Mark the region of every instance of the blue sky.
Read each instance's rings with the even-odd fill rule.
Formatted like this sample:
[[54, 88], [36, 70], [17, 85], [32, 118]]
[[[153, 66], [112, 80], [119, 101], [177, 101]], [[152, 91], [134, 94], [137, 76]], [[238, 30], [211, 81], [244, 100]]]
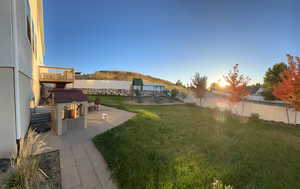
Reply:
[[285, 54], [300, 55], [300, 27], [299, 23], [300, 13], [298, 8], [300, 4], [300, 0], [44, 0], [45, 34], [46, 49], [45, 64], [51, 66], [58, 66], [73, 67], [78, 71], [90, 73], [100, 70], [117, 70], [138, 72], [173, 81], [180, 79], [187, 83], [195, 72], [208, 76], [210, 82], [219, 80], [234, 64], [239, 64], [241, 72], [252, 78], [252, 82], [262, 81], [263, 76], [268, 67], [280, 61], [286, 61]]

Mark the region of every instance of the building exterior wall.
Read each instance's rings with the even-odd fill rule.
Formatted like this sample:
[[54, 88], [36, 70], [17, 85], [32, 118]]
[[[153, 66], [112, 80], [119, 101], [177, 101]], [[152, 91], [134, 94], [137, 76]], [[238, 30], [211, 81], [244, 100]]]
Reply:
[[40, 92], [39, 71], [39, 66], [44, 64], [45, 45], [44, 42], [44, 35], [43, 8], [43, 1], [41, 0], [29, 0], [30, 5], [31, 9], [32, 20], [34, 28], [35, 34], [32, 34], [34, 39], [35, 47], [33, 51], [32, 52], [32, 87], [34, 98], [34, 104], [37, 106], [40, 98]]
[[0, 58], [1, 56], [0, 63], [0, 67], [14, 67], [13, 56], [13, 52], [12, 33], [12, 22], [11, 11], [12, 7], [11, 0], [1, 0], [0, 3], [0, 52]]
[[1, 122], [0, 131], [0, 158], [8, 158], [10, 153], [12, 153], [16, 151], [16, 141], [15, 112], [14, 89], [14, 72], [13, 68], [0, 68], [0, 86], [1, 90], [0, 95], [0, 118]]
[[39, 65], [43, 65], [44, 51], [44, 40], [43, 21], [42, 0], [12, 0], [12, 20], [14, 53], [15, 69], [15, 81], [16, 107], [17, 135], [17, 139], [23, 137], [29, 125], [30, 111], [30, 101], [33, 101], [32, 105], [37, 106], [40, 97], [39, 70]]
[[26, 0], [14, 0], [12, 6], [16, 6], [12, 8], [13, 26], [13, 30], [14, 34], [13, 38], [13, 42], [15, 46], [15, 59], [17, 66], [16, 65], [18, 71], [21, 72], [31, 78], [32, 76], [32, 50], [30, 41], [28, 37], [27, 36], [27, 30], [26, 9]]
[[[16, 140], [24, 136], [30, 123], [30, 102], [34, 101], [33, 106], [37, 105], [39, 100], [40, 94], [39, 73], [38, 66], [43, 65], [44, 51], [44, 40], [42, 0], [0, 0], [0, 51], [1, 89], [6, 89], [1, 91], [1, 101], [0, 112], [5, 112], [6, 114], [2, 114], [0, 115], [5, 124], [1, 127], [0, 148], [0, 157], [5, 154], [7, 155], [8, 149], [12, 149], [16, 146]], [[26, 18], [30, 18], [28, 23]], [[9, 109], [9, 114], [6, 113]], [[11, 146], [13, 144], [13, 148]]]
[[23, 137], [26, 133], [28, 127], [30, 123], [30, 105], [33, 95], [33, 93], [31, 87], [27, 87], [32, 85], [32, 79], [30, 78], [26, 75], [20, 72], [19, 73], [19, 77], [20, 91], [19, 89], [20, 97], [19, 103], [20, 109], [20, 118], [21, 122], [20, 129], [20, 136], [22, 136]]

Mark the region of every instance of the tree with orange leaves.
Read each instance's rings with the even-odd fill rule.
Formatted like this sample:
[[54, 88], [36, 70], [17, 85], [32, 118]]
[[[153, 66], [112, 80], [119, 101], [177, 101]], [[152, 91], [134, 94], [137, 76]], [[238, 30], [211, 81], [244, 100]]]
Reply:
[[245, 77], [245, 76], [239, 73], [238, 63], [237, 65], [234, 65], [233, 70], [229, 72], [226, 76], [224, 76], [225, 81], [228, 83], [227, 91], [229, 92], [229, 96], [228, 98], [232, 105], [241, 101], [248, 95], [250, 94], [250, 91], [246, 89], [248, 82], [249, 84], [250, 79], [249, 77]]
[[[300, 58], [298, 57], [294, 57], [288, 54], [287, 56], [288, 58], [288, 66], [280, 75], [282, 81], [277, 84], [273, 86], [273, 95], [280, 99], [284, 101], [289, 105], [295, 110], [295, 125], [296, 123], [296, 114], [300, 109]], [[287, 115], [288, 121], [289, 123], [288, 105], [287, 108]]]

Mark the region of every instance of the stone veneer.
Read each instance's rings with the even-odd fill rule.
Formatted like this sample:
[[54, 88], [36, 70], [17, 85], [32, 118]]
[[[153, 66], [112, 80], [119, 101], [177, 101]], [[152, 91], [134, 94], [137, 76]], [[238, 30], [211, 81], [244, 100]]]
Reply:
[[94, 95], [98, 94], [103, 95], [111, 95], [126, 96], [130, 96], [130, 91], [126, 89], [103, 89], [87, 88], [81, 88], [81, 90], [82, 90], [84, 94], [90, 94]]

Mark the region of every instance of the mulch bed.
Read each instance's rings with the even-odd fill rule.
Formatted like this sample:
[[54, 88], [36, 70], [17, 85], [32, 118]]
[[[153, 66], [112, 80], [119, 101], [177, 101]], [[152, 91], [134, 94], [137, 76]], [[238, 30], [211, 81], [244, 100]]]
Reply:
[[8, 159], [0, 159], [0, 175], [5, 173], [8, 169], [10, 165], [10, 160]]
[[[61, 189], [61, 180], [60, 161], [60, 155], [59, 150], [55, 150], [57, 151], [46, 152], [38, 155], [40, 158], [41, 169], [45, 172], [47, 176], [48, 176], [47, 181], [53, 189]], [[10, 166], [10, 160], [8, 159], [0, 159], [0, 178], [5, 175], [6, 171], [8, 171], [8, 170]]]
[[51, 188], [60, 189], [61, 189], [61, 180], [60, 161], [60, 157], [59, 150], [55, 150], [57, 151], [45, 152], [47, 153], [40, 154], [41, 162], [41, 169], [45, 172], [48, 177], [47, 181], [51, 184]]

